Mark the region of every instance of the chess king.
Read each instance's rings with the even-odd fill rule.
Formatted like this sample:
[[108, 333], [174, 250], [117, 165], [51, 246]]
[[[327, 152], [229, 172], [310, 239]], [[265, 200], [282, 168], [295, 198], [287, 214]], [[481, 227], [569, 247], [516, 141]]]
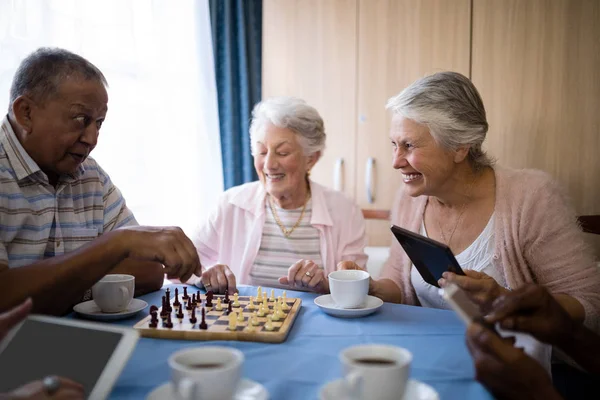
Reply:
[[135, 275], [136, 295], [159, 289], [165, 275], [187, 281], [194, 273], [200, 274], [200, 263], [195, 247], [181, 229], [174, 227], [158, 228], [138, 225], [124, 198], [109, 176], [90, 155], [98, 142], [100, 130], [107, 115], [108, 106], [107, 81], [100, 70], [83, 57], [62, 49], [41, 48], [26, 57], [18, 67], [12, 82], [8, 112], [0, 126], [0, 293], [0, 311], [8, 309], [32, 296], [35, 313], [62, 314], [70, 310], [99, 279], [110, 272]]

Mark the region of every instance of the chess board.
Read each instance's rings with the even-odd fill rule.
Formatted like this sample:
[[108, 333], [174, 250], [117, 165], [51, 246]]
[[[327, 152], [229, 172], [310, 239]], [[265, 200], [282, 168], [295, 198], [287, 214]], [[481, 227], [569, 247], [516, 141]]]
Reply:
[[[197, 340], [201, 341], [214, 340], [226, 340], [277, 343], [283, 342], [289, 333], [301, 307], [301, 298], [286, 298], [286, 303], [290, 309], [284, 312], [285, 316], [277, 321], [272, 321], [272, 331], [266, 330], [267, 314], [263, 317], [257, 317], [259, 325], [253, 326], [254, 331], [248, 331], [247, 326], [251, 325], [250, 320], [254, 312], [249, 309], [250, 296], [238, 296], [239, 307], [232, 306], [232, 311], [237, 313], [241, 311], [245, 317], [243, 322], [237, 322], [235, 330], [229, 330], [229, 318], [226, 314], [228, 306], [224, 301], [224, 295], [213, 295], [212, 307], [206, 307], [206, 295], [198, 293], [202, 301], [198, 301], [195, 309], [196, 323], [190, 323], [191, 310], [186, 310], [187, 300], [178, 299], [183, 303], [183, 318], [177, 318], [178, 307], [174, 307], [170, 312], [173, 328], [164, 326], [165, 318], [161, 317], [162, 307], [158, 307], [158, 322], [156, 327], [150, 327], [151, 316], [149, 315], [137, 323], [134, 327], [144, 337], [171, 339]], [[201, 318], [201, 309], [205, 307], [205, 320], [208, 328], [204, 330], [199, 329]], [[269, 314], [273, 314], [274, 302], [268, 299]], [[223, 310], [217, 312], [216, 305], [220, 297]], [[171, 305], [174, 301], [175, 296], [170, 299]], [[233, 303], [233, 297], [228, 300]], [[254, 301], [255, 307], [259, 304]]]

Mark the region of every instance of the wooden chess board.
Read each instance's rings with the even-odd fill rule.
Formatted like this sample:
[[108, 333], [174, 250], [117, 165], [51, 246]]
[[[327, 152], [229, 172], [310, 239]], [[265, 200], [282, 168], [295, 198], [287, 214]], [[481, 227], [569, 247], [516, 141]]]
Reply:
[[[269, 331], [264, 328], [267, 321], [267, 314], [263, 317], [257, 317], [258, 323], [253, 332], [249, 332], [247, 328], [254, 311], [249, 310], [250, 296], [238, 296], [239, 307], [232, 306], [232, 311], [237, 312], [242, 311], [244, 318], [243, 322], [237, 322], [235, 330], [229, 330], [229, 318], [226, 314], [228, 304], [224, 303], [224, 295], [213, 295], [212, 307], [205, 307], [206, 299], [206, 295], [201, 295], [201, 302], [197, 303], [195, 310], [196, 322], [192, 324], [189, 320], [192, 311], [186, 309], [187, 299], [183, 304], [183, 318], [177, 318], [178, 307], [172, 307], [171, 315], [172, 329], [162, 325], [164, 320], [161, 316], [162, 307], [158, 307], [158, 322], [156, 327], [150, 327], [151, 316], [149, 315], [137, 323], [134, 328], [139, 331], [141, 336], [155, 338], [195, 340], [203, 341], [212, 340], [226, 340], [277, 343], [284, 342], [301, 308], [301, 298], [287, 298], [286, 302], [289, 308], [287, 311], [283, 311], [285, 316], [277, 321], [272, 321], [273, 330]], [[202, 307], [205, 308], [205, 319], [207, 326], [206, 330], [199, 329]], [[269, 315], [274, 312], [274, 302], [268, 299]], [[223, 311], [216, 311], [217, 298], [221, 299]], [[174, 301], [175, 296], [170, 299], [171, 305]], [[258, 302], [254, 301], [255, 307], [258, 307]], [[230, 303], [234, 301], [230, 295]]]

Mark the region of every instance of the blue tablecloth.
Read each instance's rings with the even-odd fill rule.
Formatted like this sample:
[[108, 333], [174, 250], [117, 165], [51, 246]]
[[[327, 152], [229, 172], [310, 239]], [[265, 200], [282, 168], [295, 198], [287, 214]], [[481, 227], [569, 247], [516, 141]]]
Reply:
[[[185, 348], [216, 344], [235, 347], [245, 354], [244, 377], [257, 381], [266, 386], [272, 400], [286, 399], [293, 400], [319, 399], [319, 389], [328, 382], [340, 378], [342, 373], [338, 355], [346, 347], [358, 344], [372, 343], [389, 344], [404, 347], [413, 352], [413, 363], [411, 369], [411, 378], [425, 382], [437, 390], [442, 400], [459, 399], [488, 399], [492, 398], [484, 388], [473, 379], [474, 373], [472, 361], [465, 344], [463, 323], [450, 311], [385, 303], [376, 313], [366, 317], [354, 319], [340, 319], [325, 314], [313, 303], [316, 294], [288, 291], [288, 297], [298, 297], [302, 299], [302, 308], [286, 341], [280, 344], [270, 344], [232, 341], [206, 342], [141, 338], [117, 382], [110, 397], [112, 399], [144, 399], [153, 389], [169, 380], [170, 374], [167, 359], [173, 352]], [[171, 294], [178, 285], [169, 285], [161, 290], [141, 297], [146, 302], [160, 306], [160, 300], [166, 287], [171, 287]], [[113, 323], [121, 325], [132, 326], [147, 315], [147, 309], [134, 317]], [[256, 295], [256, 287], [239, 287], [240, 295]]]

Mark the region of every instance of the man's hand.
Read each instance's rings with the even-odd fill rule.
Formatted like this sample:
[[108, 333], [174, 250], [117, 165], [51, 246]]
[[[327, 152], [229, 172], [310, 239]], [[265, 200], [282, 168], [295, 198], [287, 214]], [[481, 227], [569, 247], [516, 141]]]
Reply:
[[288, 285], [293, 288], [295, 287], [307, 289], [317, 292], [324, 293], [329, 293], [329, 287], [328, 280], [323, 269], [321, 268], [311, 260], [299, 260], [288, 269], [288, 275], [284, 277], [279, 278], [279, 283], [283, 285]]
[[446, 287], [448, 283], [454, 283], [466, 292], [467, 296], [476, 304], [480, 307], [481, 311], [485, 314], [489, 312], [494, 301], [502, 294], [508, 292], [505, 288], [501, 287], [493, 278], [484, 273], [471, 270], [465, 270], [465, 276], [456, 274], [451, 272], [444, 272], [438, 283], [442, 288]]
[[560, 399], [559, 395], [554, 390], [549, 376], [540, 364], [525, 354], [523, 350], [513, 346], [514, 338], [503, 339], [481, 325], [473, 322], [467, 330], [467, 345], [473, 358], [476, 374], [476, 379], [488, 388], [497, 399], [540, 399], [549, 400]]
[[203, 284], [207, 291], [210, 290], [216, 293], [222, 294], [227, 290], [229, 294], [231, 294], [237, 291], [236, 284], [236, 280], [235, 276], [228, 266], [223, 264], [216, 264], [202, 273], [201, 278]]
[[52, 394], [47, 393], [42, 381], [40, 380], [28, 383], [8, 393], [8, 399], [46, 400], [44, 399], [73, 400], [84, 399], [84, 390], [83, 386], [67, 378], [59, 377], [59, 386], [56, 392]]
[[32, 306], [32, 302], [29, 298], [23, 302], [23, 303], [12, 309], [4, 313], [0, 314], [0, 340], [2, 340], [10, 330], [20, 322], [25, 319], [31, 310]]
[[494, 323], [499, 322], [500, 326], [505, 329], [529, 333], [537, 339], [543, 342], [560, 346], [565, 340], [569, 340], [571, 334], [574, 330], [575, 323], [565, 310], [543, 286], [530, 284], [511, 292], [505, 293], [493, 302], [493, 311], [486, 318], [487, 322]]
[[201, 264], [195, 247], [191, 241], [179, 227], [159, 227], [135, 226], [121, 228], [114, 232], [121, 231], [125, 231], [125, 244], [128, 257], [148, 261], [158, 261], [164, 265], [167, 278], [177, 278], [185, 282], [194, 274], [200, 277], [201, 271]]

